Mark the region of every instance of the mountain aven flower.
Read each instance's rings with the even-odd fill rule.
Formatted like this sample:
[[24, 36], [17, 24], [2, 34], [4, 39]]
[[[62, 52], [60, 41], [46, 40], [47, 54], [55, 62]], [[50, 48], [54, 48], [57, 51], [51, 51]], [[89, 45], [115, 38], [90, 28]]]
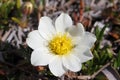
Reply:
[[31, 55], [31, 64], [35, 66], [43, 66], [48, 65], [48, 66], [50, 70], [53, 74], [53, 75], [61, 77], [59, 76], [61, 76], [66, 72], [69, 70], [75, 72], [80, 71], [82, 66], [82, 63], [87, 61], [93, 58], [93, 56], [90, 50], [94, 44], [95, 40], [96, 42], [96, 37], [91, 33], [85, 31], [83, 25], [80, 23], [79, 22], [76, 26], [71, 23], [73, 23], [71, 18], [68, 14], [64, 13], [61, 13], [61, 14], [56, 20], [54, 24], [51, 19], [48, 17], [47, 16], [41, 17], [38, 28], [38, 30], [35, 30], [29, 33], [27, 38], [26, 41], [29, 47], [30, 47], [34, 50], [33, 51]]

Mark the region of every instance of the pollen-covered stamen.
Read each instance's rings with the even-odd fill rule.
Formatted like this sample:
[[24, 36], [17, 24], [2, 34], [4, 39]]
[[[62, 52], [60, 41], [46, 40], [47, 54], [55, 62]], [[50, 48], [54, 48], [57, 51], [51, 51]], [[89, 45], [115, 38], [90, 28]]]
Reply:
[[49, 48], [52, 52], [53, 53], [57, 55], [61, 55], [66, 54], [70, 51], [71, 51], [71, 50], [73, 47], [72, 41], [71, 37], [70, 37], [66, 34], [59, 34], [54, 37], [53, 38], [49, 43], [48, 48], [49, 46]]

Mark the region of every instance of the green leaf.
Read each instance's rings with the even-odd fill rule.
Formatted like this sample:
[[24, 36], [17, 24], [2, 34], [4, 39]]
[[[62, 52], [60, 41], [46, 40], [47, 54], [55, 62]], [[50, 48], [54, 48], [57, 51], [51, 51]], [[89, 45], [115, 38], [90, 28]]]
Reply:
[[22, 22], [18, 19], [19, 18], [14, 17], [12, 17], [12, 20], [19, 24]]
[[0, 10], [1, 12], [0, 13], [3, 18], [7, 18], [7, 3], [5, 3], [1, 5]]
[[109, 58], [112, 58], [113, 56], [113, 55], [110, 49], [107, 48], [106, 50]]
[[118, 54], [117, 61], [118, 67], [120, 67], [120, 50]]
[[97, 39], [98, 39], [100, 31], [97, 25], [95, 28], [95, 34]]
[[19, 0], [17, 0], [16, 3], [17, 8], [20, 9], [21, 5], [21, 1]]
[[100, 58], [96, 50], [94, 50], [94, 57], [98, 59], [99, 61], [100, 59]]
[[99, 55], [101, 55], [100, 62], [101, 64], [105, 64], [108, 57], [108, 55], [104, 49], [102, 52], [101, 50], [101, 54]]
[[115, 69], [116, 68], [118, 67], [117, 61], [115, 60], [113, 65]]
[[0, 29], [3, 29], [5, 27], [2, 25], [0, 25]]
[[104, 34], [104, 32], [107, 26], [108, 28], [109, 24], [106, 24], [99, 33], [99, 36], [97, 32], [97, 37], [96, 48], [95, 46], [96, 51], [99, 51], [100, 45], [101, 42]]
[[110, 25], [106, 24], [102, 29], [99, 34], [98, 40], [101, 41], [103, 37], [105, 29]]

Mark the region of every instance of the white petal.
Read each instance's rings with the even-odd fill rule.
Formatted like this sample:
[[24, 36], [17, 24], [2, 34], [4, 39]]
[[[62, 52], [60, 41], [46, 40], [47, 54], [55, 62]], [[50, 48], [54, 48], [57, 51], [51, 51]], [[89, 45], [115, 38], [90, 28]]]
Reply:
[[80, 45], [81, 39], [83, 37], [75, 37], [71, 36], [72, 42], [75, 46]]
[[78, 23], [77, 26], [73, 26], [68, 29], [68, 33], [69, 32], [71, 36], [75, 37], [78, 36], [76, 37], [80, 36], [80, 37], [84, 35], [85, 32], [84, 29], [83, 25], [80, 23]]
[[77, 46], [73, 51], [76, 56], [79, 57], [79, 58], [81, 62], [82, 63], [87, 61], [93, 58], [93, 56], [91, 52], [88, 47], [84, 46]]
[[70, 70], [74, 72], [76, 72], [80, 70], [81, 70], [82, 65], [80, 63], [80, 59], [72, 54], [68, 54], [70, 55], [67, 55], [62, 58], [64, 67], [65, 67]]
[[50, 54], [52, 53], [48, 53], [50, 52], [46, 49], [48, 48], [43, 47], [38, 49], [37, 49], [32, 52], [31, 57], [31, 64], [35, 66], [43, 66], [48, 64], [49, 62], [53, 57], [54, 56]]
[[42, 36], [43, 37], [48, 40], [52, 37], [52, 35], [56, 33], [55, 28], [52, 23], [52, 20], [48, 17], [42, 17], [39, 22], [39, 26], [38, 29], [40, 33]]
[[61, 58], [57, 56], [53, 58], [49, 65], [49, 68], [53, 75], [54, 73], [55, 76], [59, 76], [59, 77], [63, 75], [66, 71], [67, 70], [63, 67]]
[[46, 44], [46, 40], [43, 39], [40, 35], [38, 30], [35, 30], [33, 31], [28, 34], [28, 39], [27, 37], [26, 42], [29, 46], [30, 47], [33, 49], [36, 49], [41, 47], [42, 45], [43, 47], [45, 42]]
[[93, 56], [90, 50], [86, 50], [88, 51], [84, 52], [84, 55], [81, 55], [81, 59], [80, 57], [82, 63], [92, 59], [93, 57]]
[[87, 32], [86, 32], [84, 36], [82, 38], [80, 44], [81, 45], [88, 46], [86, 47], [92, 48], [96, 40], [96, 36], [94, 34]]
[[69, 27], [71, 27], [73, 23], [72, 24], [72, 19], [71, 18], [68, 14], [64, 13], [60, 13], [62, 14], [56, 19], [55, 24], [55, 25], [57, 32], [65, 32], [65, 30]]

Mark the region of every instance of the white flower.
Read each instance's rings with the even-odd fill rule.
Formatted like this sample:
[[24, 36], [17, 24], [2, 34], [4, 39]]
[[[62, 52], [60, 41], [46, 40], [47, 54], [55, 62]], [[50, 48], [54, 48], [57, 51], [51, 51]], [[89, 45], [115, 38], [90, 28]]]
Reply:
[[92, 34], [88, 32], [85, 32], [83, 25], [80, 23], [77, 24], [77, 26], [75, 26], [72, 24], [72, 20], [70, 16], [68, 14], [64, 13], [63, 13], [56, 19], [55, 23], [55, 26], [54, 26], [52, 21], [49, 17], [45, 17], [47, 16], [41, 18], [39, 23], [38, 30], [35, 30], [29, 33], [28, 37], [26, 41], [29, 46], [34, 50], [32, 53], [31, 57], [31, 61], [32, 65], [37, 66], [43, 66], [48, 65], [49, 68], [52, 73], [56, 76], [61, 76], [68, 70], [75, 72], [81, 70], [82, 64], [82, 63], [87, 61], [93, 58], [93, 56], [90, 50], [96, 40], [96, 37]]

